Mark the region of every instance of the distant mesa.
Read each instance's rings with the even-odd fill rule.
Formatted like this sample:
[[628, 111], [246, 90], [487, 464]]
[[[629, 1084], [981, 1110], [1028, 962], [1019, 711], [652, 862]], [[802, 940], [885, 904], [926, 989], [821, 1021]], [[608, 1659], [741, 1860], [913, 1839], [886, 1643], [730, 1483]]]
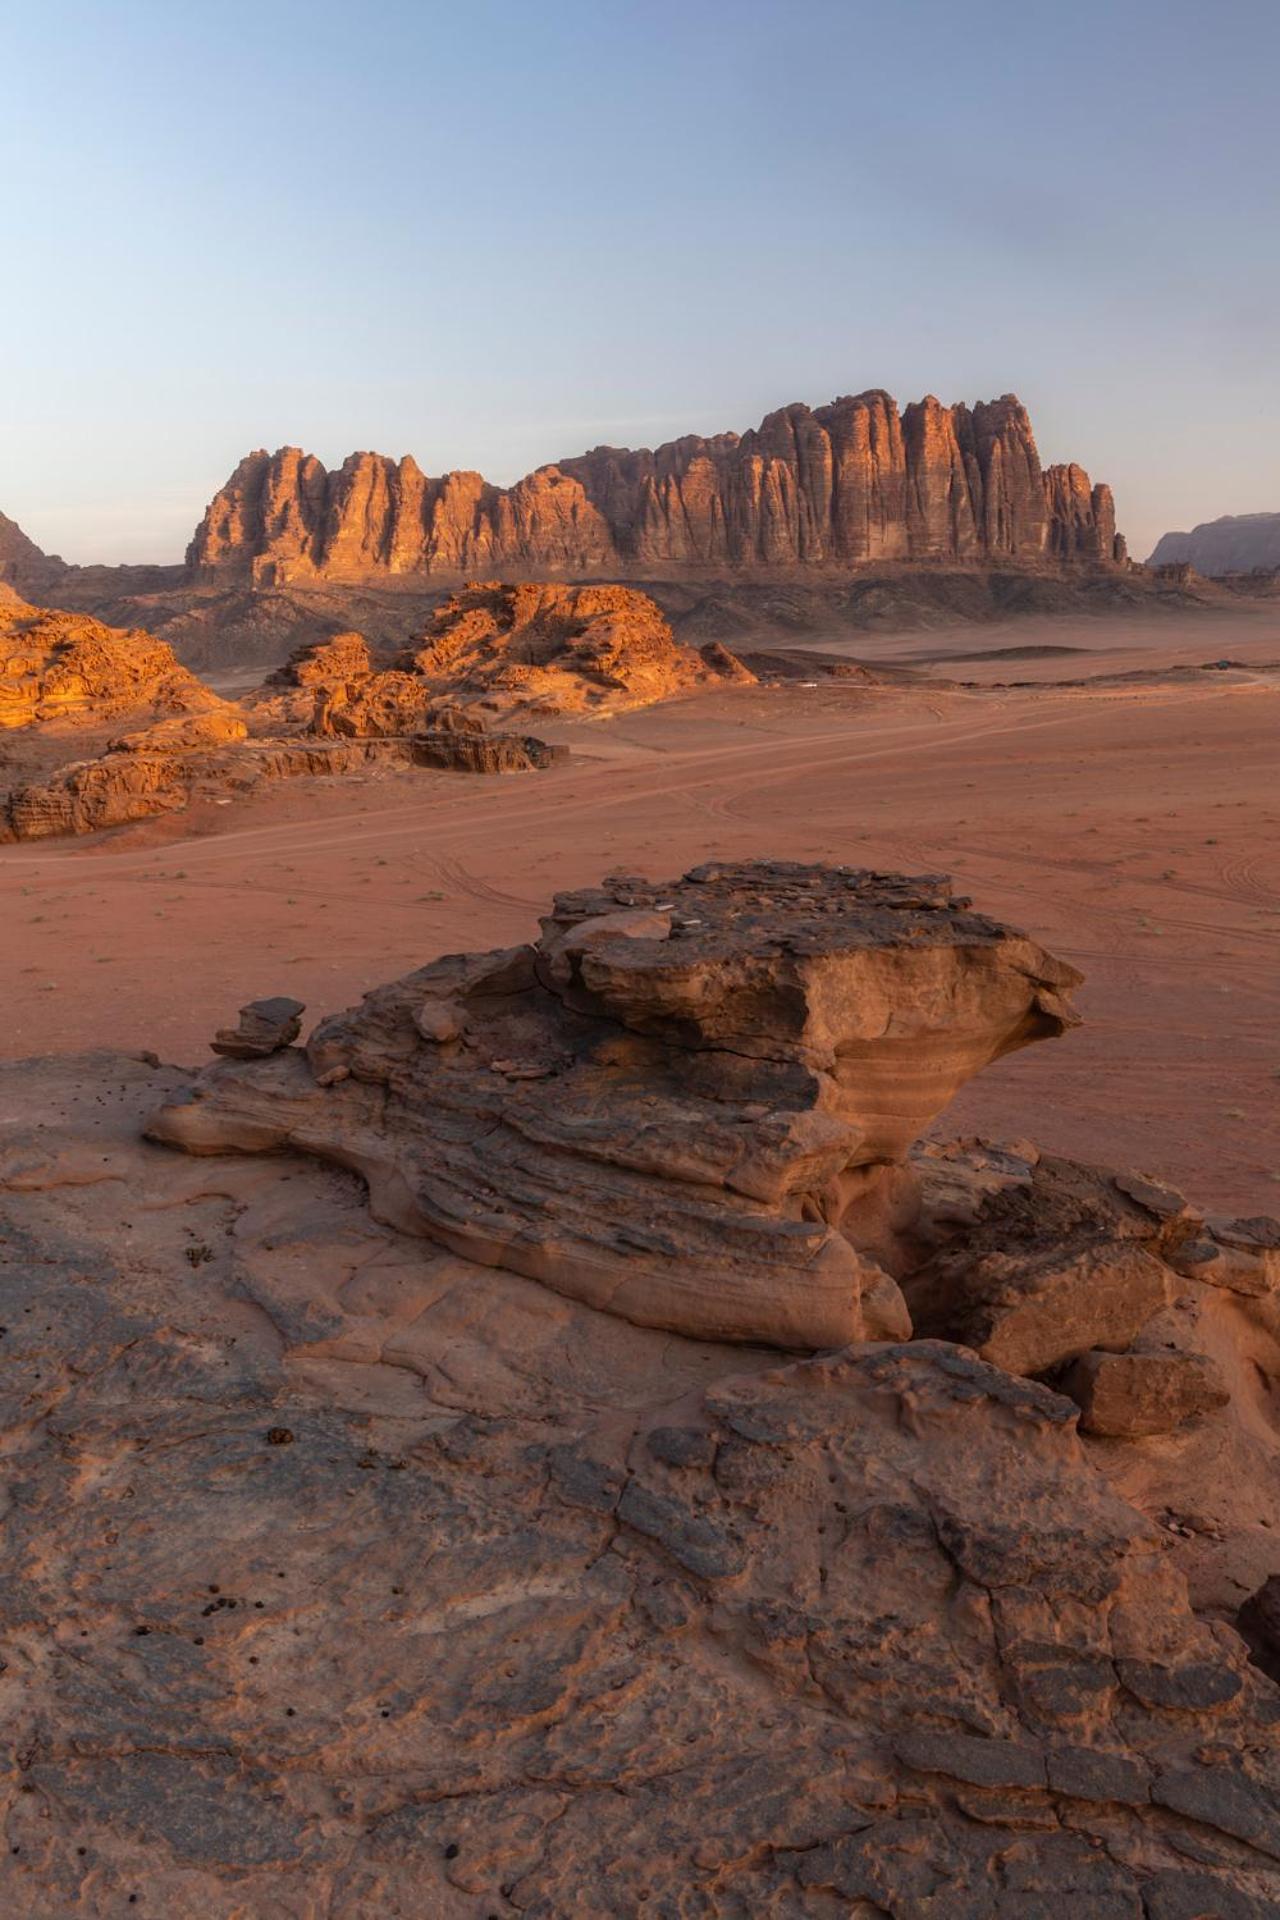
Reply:
[[1221, 517], [1198, 525], [1189, 532], [1168, 532], [1161, 537], [1146, 564], [1153, 566], [1190, 565], [1197, 573], [1210, 577], [1280, 569], [1280, 512]]
[[1124, 562], [1111, 492], [1073, 464], [1042, 469], [1028, 415], [1015, 397], [946, 408], [931, 396], [900, 411], [887, 392], [873, 390], [814, 410], [798, 402], [771, 414], [753, 432], [681, 437], [652, 451], [603, 447], [541, 468], [505, 489], [470, 471], [428, 477], [412, 458], [354, 453], [334, 472], [297, 448], [249, 453], [210, 504], [187, 552], [191, 583], [250, 581], [261, 588], [312, 582], [459, 581], [467, 577], [660, 578], [729, 569], [768, 575], [815, 568], [844, 569], [876, 561], [1112, 565]]

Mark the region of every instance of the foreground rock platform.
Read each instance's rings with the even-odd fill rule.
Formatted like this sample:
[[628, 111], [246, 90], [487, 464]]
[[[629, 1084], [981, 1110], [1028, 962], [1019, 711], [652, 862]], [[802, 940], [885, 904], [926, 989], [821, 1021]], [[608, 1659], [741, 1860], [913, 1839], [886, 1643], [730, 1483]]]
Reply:
[[[0, 1284], [8, 1506], [0, 1617], [0, 1690], [9, 1738], [0, 1910], [34, 1920], [156, 1914], [168, 1920], [611, 1919], [618, 1915], [1009, 1920], [1072, 1912], [1104, 1920], [1268, 1920], [1280, 1903], [1280, 1695], [1224, 1617], [1187, 1597], [1196, 1542], [1113, 1490], [1122, 1474], [1161, 1461], [1213, 1503], [1244, 1477], [1167, 1436], [1088, 1450], [1069, 1400], [942, 1340], [857, 1345], [807, 1361], [640, 1328], [499, 1267], [482, 1267], [374, 1222], [354, 1174], [293, 1152], [191, 1158], [142, 1141], [146, 1116], [191, 1088], [190, 1075], [117, 1054], [0, 1067]], [[1026, 1193], [1035, 1164], [1015, 1149], [952, 1149], [925, 1157], [919, 1178], [937, 1232]], [[1205, 1306], [1257, 1317], [1270, 1301], [1189, 1278]], [[789, 1046], [824, 1044], [795, 1006]]]
[[666, 885], [617, 876], [599, 888], [558, 896], [536, 944], [479, 955], [450, 955], [367, 996], [361, 1007], [321, 1022], [305, 1045], [262, 1062], [214, 1066], [193, 1093], [152, 1120], [153, 1138], [199, 1153], [300, 1146], [363, 1173], [376, 1217], [486, 1264], [505, 1267], [637, 1323], [691, 1335], [812, 1349], [911, 1332], [896, 1274], [911, 1257], [916, 1195], [907, 1149], [967, 1079], [1000, 1055], [1069, 1026], [1075, 971], [953, 897], [945, 879], [761, 862], [705, 865]]

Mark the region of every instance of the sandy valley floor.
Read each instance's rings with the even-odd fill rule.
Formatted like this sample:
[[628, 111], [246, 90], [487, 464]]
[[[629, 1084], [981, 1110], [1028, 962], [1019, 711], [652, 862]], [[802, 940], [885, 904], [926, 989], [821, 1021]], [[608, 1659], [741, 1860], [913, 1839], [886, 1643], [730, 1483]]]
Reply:
[[[1180, 622], [1032, 622], [950, 635], [863, 637], [839, 650], [927, 671], [925, 686], [864, 689], [827, 682], [704, 696], [608, 721], [542, 728], [574, 749], [568, 765], [547, 773], [488, 780], [425, 774], [282, 787], [246, 806], [213, 808], [95, 840], [0, 851], [7, 1018], [0, 1051], [11, 1057], [97, 1046], [149, 1048], [181, 1063], [201, 1059], [209, 1033], [247, 999], [279, 991], [298, 995], [316, 1015], [437, 954], [523, 938], [552, 891], [615, 869], [667, 876], [710, 856], [768, 856], [953, 873], [981, 908], [1018, 923], [1085, 972], [1083, 1031], [1005, 1062], [980, 1079], [944, 1124], [992, 1131], [1178, 1179], [1201, 1202], [1250, 1212], [1280, 1210], [1280, 673], [1179, 674], [1178, 663], [1280, 661], [1280, 615]], [[1162, 678], [1113, 678], [1156, 666], [1176, 669]]]

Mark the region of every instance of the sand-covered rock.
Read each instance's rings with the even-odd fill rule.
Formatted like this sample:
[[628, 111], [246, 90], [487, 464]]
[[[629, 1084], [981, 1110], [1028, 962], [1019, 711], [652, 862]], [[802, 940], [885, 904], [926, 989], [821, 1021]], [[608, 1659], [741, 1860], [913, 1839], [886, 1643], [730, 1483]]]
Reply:
[[379, 1217], [650, 1327], [808, 1349], [910, 1331], [897, 1282], [916, 1205], [909, 1146], [967, 1079], [1001, 1054], [1062, 1030], [1075, 1018], [1065, 997], [1079, 976], [1026, 939], [969, 910], [942, 879], [750, 862], [707, 865], [666, 886], [625, 878], [557, 898], [536, 945], [474, 956], [450, 955], [366, 997], [363, 1006], [322, 1022], [301, 1052], [250, 1067], [214, 1067], [191, 1099], [156, 1116], [154, 1136], [197, 1153], [301, 1144], [363, 1172]]

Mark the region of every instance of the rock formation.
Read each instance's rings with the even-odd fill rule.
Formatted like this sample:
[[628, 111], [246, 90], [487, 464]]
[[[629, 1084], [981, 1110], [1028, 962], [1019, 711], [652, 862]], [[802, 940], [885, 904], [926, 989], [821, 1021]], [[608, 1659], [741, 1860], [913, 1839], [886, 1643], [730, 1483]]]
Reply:
[[480, 1262], [503, 1266], [639, 1323], [702, 1338], [751, 1340], [804, 1349], [907, 1333], [910, 1324], [898, 1284], [915, 1185], [904, 1163], [913, 1140], [970, 1076], [1001, 1054], [1070, 1025], [1073, 970], [952, 898], [944, 880], [792, 866], [710, 864], [667, 886], [617, 878], [598, 889], [558, 896], [537, 945], [474, 956], [449, 956], [367, 997], [363, 1007], [320, 1023], [303, 1052], [213, 1069], [195, 1099], [157, 1116], [154, 1136], [196, 1152], [274, 1148], [295, 1141], [363, 1172], [378, 1216]]
[[86, 616], [42, 609], [8, 595], [0, 600], [0, 730], [59, 724], [82, 727], [131, 715], [159, 716], [217, 711], [225, 704], [176, 660], [170, 648], [143, 630], [120, 631]]
[[[40, 611], [11, 598], [0, 606], [0, 724], [28, 749], [0, 796], [0, 841], [87, 833], [182, 809], [199, 800], [242, 796], [266, 782], [283, 778], [414, 767], [482, 773], [516, 772], [552, 766], [567, 752], [530, 735], [492, 732], [481, 715], [463, 710], [418, 675], [377, 669], [360, 634], [300, 649], [288, 668], [243, 703], [224, 702], [179, 665], [166, 645], [144, 631], [122, 632], [83, 616]], [[104, 739], [104, 724], [126, 717], [151, 722]], [[65, 762], [68, 734], [81, 736], [82, 757]]]
[[61, 557], [44, 554], [13, 520], [0, 512], [0, 586], [15, 589], [20, 593], [40, 590], [50, 585], [65, 569]]
[[699, 650], [677, 644], [667, 621], [647, 595], [626, 587], [492, 584], [470, 585], [438, 607], [424, 632], [405, 657], [404, 665], [449, 698], [475, 698], [498, 711], [608, 712], [646, 705], [714, 684], [752, 684], [756, 677], [724, 646], [712, 642]]
[[1280, 569], [1280, 513], [1261, 513], [1223, 517], [1196, 526], [1189, 532], [1169, 532], [1161, 537], [1148, 560], [1148, 566], [1189, 565], [1200, 575], [1209, 577]]
[[306, 582], [458, 581], [466, 577], [674, 577], [737, 570], [786, 573], [806, 568], [848, 569], [874, 561], [1110, 565], [1115, 554], [1114, 511], [1107, 488], [1092, 488], [1079, 467], [1042, 469], [1027, 413], [1014, 397], [947, 408], [931, 397], [900, 411], [887, 393], [873, 390], [814, 410], [800, 404], [784, 407], [746, 435], [687, 436], [651, 451], [603, 448], [541, 468], [505, 490], [470, 472], [428, 478], [413, 459], [354, 453], [333, 473], [297, 448], [249, 454], [210, 504], [187, 553], [190, 579], [209, 585], [244, 579], [266, 588]]
[[[200, 1077], [117, 1055], [0, 1066], [0, 1290], [5, 1360], [9, 1575], [0, 1585], [1, 1684], [13, 1757], [0, 1904], [29, 1920], [155, 1911], [177, 1920], [256, 1914], [613, 1920], [623, 1914], [930, 1920], [1271, 1920], [1280, 1901], [1280, 1672], [1274, 1223], [1217, 1221], [1156, 1182], [1042, 1157], [1030, 1143], [925, 1143], [903, 1169], [903, 1143], [951, 1085], [1001, 1046], [1061, 1024], [1068, 978], [1029, 943], [967, 913], [934, 882], [715, 868], [665, 891], [635, 885], [561, 897], [533, 954], [444, 961], [321, 1027], [309, 1043]], [[1141, 1336], [1166, 1382], [1093, 1346], [1061, 1379], [1104, 1419], [1090, 1434], [1071, 1399], [943, 1339], [874, 1339], [804, 1360], [633, 1324], [553, 1289], [581, 1252], [590, 1213], [615, 1270], [710, 1298], [697, 1228], [718, 1216], [720, 1299], [741, 1281], [752, 1219], [765, 1241], [798, 1230], [761, 1303], [823, 1297], [812, 1246], [847, 1229], [912, 1278], [967, 1243], [986, 1270], [1003, 1221], [1011, 1261], [1033, 1263], [1055, 1236], [1195, 1268]], [[371, 1219], [357, 1181], [314, 1154], [386, 1169], [377, 1211], [484, 1223], [502, 1244], [485, 1265]], [[1195, 1356], [1216, 1358], [1232, 1402], [1214, 1389], [1153, 1438], [1117, 1431], [1107, 1409], [1158, 1406]], [[163, 1133], [181, 1123], [275, 1153], [195, 1159], [141, 1142], [140, 1126], [160, 1102]], [[517, 1221], [552, 1286], [512, 1270], [502, 1237]], [[252, 1042], [277, 1048], [293, 1012], [246, 1008]], [[472, 1123], [483, 1083], [493, 1143], [480, 1163]], [[1079, 1341], [1100, 1322], [1079, 1293]]]

